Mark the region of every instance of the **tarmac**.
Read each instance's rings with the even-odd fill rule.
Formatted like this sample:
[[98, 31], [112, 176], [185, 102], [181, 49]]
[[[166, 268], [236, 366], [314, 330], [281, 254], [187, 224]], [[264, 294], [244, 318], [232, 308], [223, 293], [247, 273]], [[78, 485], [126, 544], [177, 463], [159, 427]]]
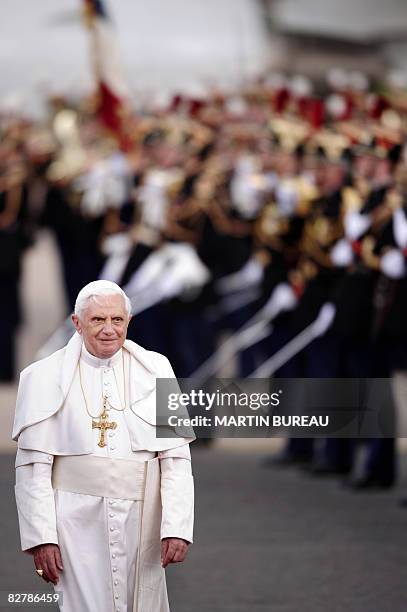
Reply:
[[[396, 489], [386, 492], [352, 493], [345, 489], [337, 479], [311, 477], [294, 468], [266, 469], [261, 466], [262, 452], [242, 451], [237, 443], [235, 448], [198, 448], [192, 453], [196, 486], [196, 522], [195, 539], [185, 563], [171, 566], [167, 569], [167, 582], [172, 612], [340, 612], [402, 612], [406, 611], [407, 591], [406, 573], [407, 561], [406, 538], [407, 510], [400, 507], [398, 501], [403, 492], [407, 494], [407, 461], [403, 459], [401, 482]], [[18, 527], [13, 491], [13, 455], [1, 455], [0, 460], [0, 510], [2, 521], [0, 560], [1, 575], [0, 592], [46, 592], [48, 587], [40, 582], [33, 571], [32, 559], [19, 551]], [[36, 606], [36, 610], [52, 610], [56, 608]], [[10, 607], [6, 610], [23, 610], [27, 608]]]

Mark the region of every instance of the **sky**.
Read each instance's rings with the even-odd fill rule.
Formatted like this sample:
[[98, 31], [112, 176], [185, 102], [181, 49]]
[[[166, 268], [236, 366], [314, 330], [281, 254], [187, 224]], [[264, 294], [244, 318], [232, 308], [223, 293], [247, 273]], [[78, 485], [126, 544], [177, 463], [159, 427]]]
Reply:
[[[197, 95], [212, 81], [228, 85], [254, 73], [260, 73], [267, 63], [268, 53], [267, 35], [255, 0], [149, 0], [145, 2], [134, 0], [108, 0], [106, 3], [115, 23], [126, 75], [132, 91], [160, 92], [186, 90]], [[88, 48], [88, 38], [80, 16], [81, 0], [2, 0], [2, 18], [0, 28], [0, 94], [2, 101], [15, 98], [34, 106], [44, 91], [61, 92], [79, 92], [89, 87], [91, 75]]]

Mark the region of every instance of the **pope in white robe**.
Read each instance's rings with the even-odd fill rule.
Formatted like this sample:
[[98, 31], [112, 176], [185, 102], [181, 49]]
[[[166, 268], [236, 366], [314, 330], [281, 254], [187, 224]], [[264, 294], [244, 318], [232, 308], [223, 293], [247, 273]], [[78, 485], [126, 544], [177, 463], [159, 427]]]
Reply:
[[158, 436], [155, 409], [155, 378], [174, 378], [172, 368], [164, 356], [144, 349], [125, 338], [131, 310], [128, 298], [118, 286], [108, 281], [96, 281], [81, 289], [72, 318], [77, 331], [64, 348], [28, 367], [21, 373], [13, 435], [18, 444], [16, 463], [16, 495], [22, 550], [33, 554], [36, 572], [63, 593], [63, 612], [169, 612], [164, 568], [170, 563], [183, 561], [192, 538], [194, 497], [189, 445], [193, 438], [178, 435]]

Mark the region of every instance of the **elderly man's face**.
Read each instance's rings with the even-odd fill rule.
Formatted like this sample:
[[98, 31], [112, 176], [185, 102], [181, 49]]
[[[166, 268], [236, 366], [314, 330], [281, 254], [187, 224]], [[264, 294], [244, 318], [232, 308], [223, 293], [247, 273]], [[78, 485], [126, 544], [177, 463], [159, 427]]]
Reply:
[[83, 337], [86, 349], [95, 356], [102, 359], [107, 359], [114, 355], [122, 346], [126, 338], [127, 330], [130, 319], [127, 313], [124, 301], [121, 295], [103, 295], [88, 299], [86, 307], [82, 312], [81, 316], [72, 315], [72, 319], [76, 329]]

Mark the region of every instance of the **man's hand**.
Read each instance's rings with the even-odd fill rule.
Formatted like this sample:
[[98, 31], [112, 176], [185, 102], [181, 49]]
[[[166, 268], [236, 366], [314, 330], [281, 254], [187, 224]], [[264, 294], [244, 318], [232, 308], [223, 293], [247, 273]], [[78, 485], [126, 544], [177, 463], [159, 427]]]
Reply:
[[29, 551], [33, 554], [34, 560], [35, 568], [44, 570], [42, 578], [47, 582], [52, 582], [55, 586], [58, 582], [59, 578], [59, 572], [63, 570], [63, 566], [59, 546], [55, 544], [45, 544], [34, 547]]
[[163, 568], [165, 568], [171, 563], [176, 563], [183, 562], [185, 559], [187, 554], [189, 543], [183, 539], [177, 538], [164, 538], [161, 543], [161, 563]]

